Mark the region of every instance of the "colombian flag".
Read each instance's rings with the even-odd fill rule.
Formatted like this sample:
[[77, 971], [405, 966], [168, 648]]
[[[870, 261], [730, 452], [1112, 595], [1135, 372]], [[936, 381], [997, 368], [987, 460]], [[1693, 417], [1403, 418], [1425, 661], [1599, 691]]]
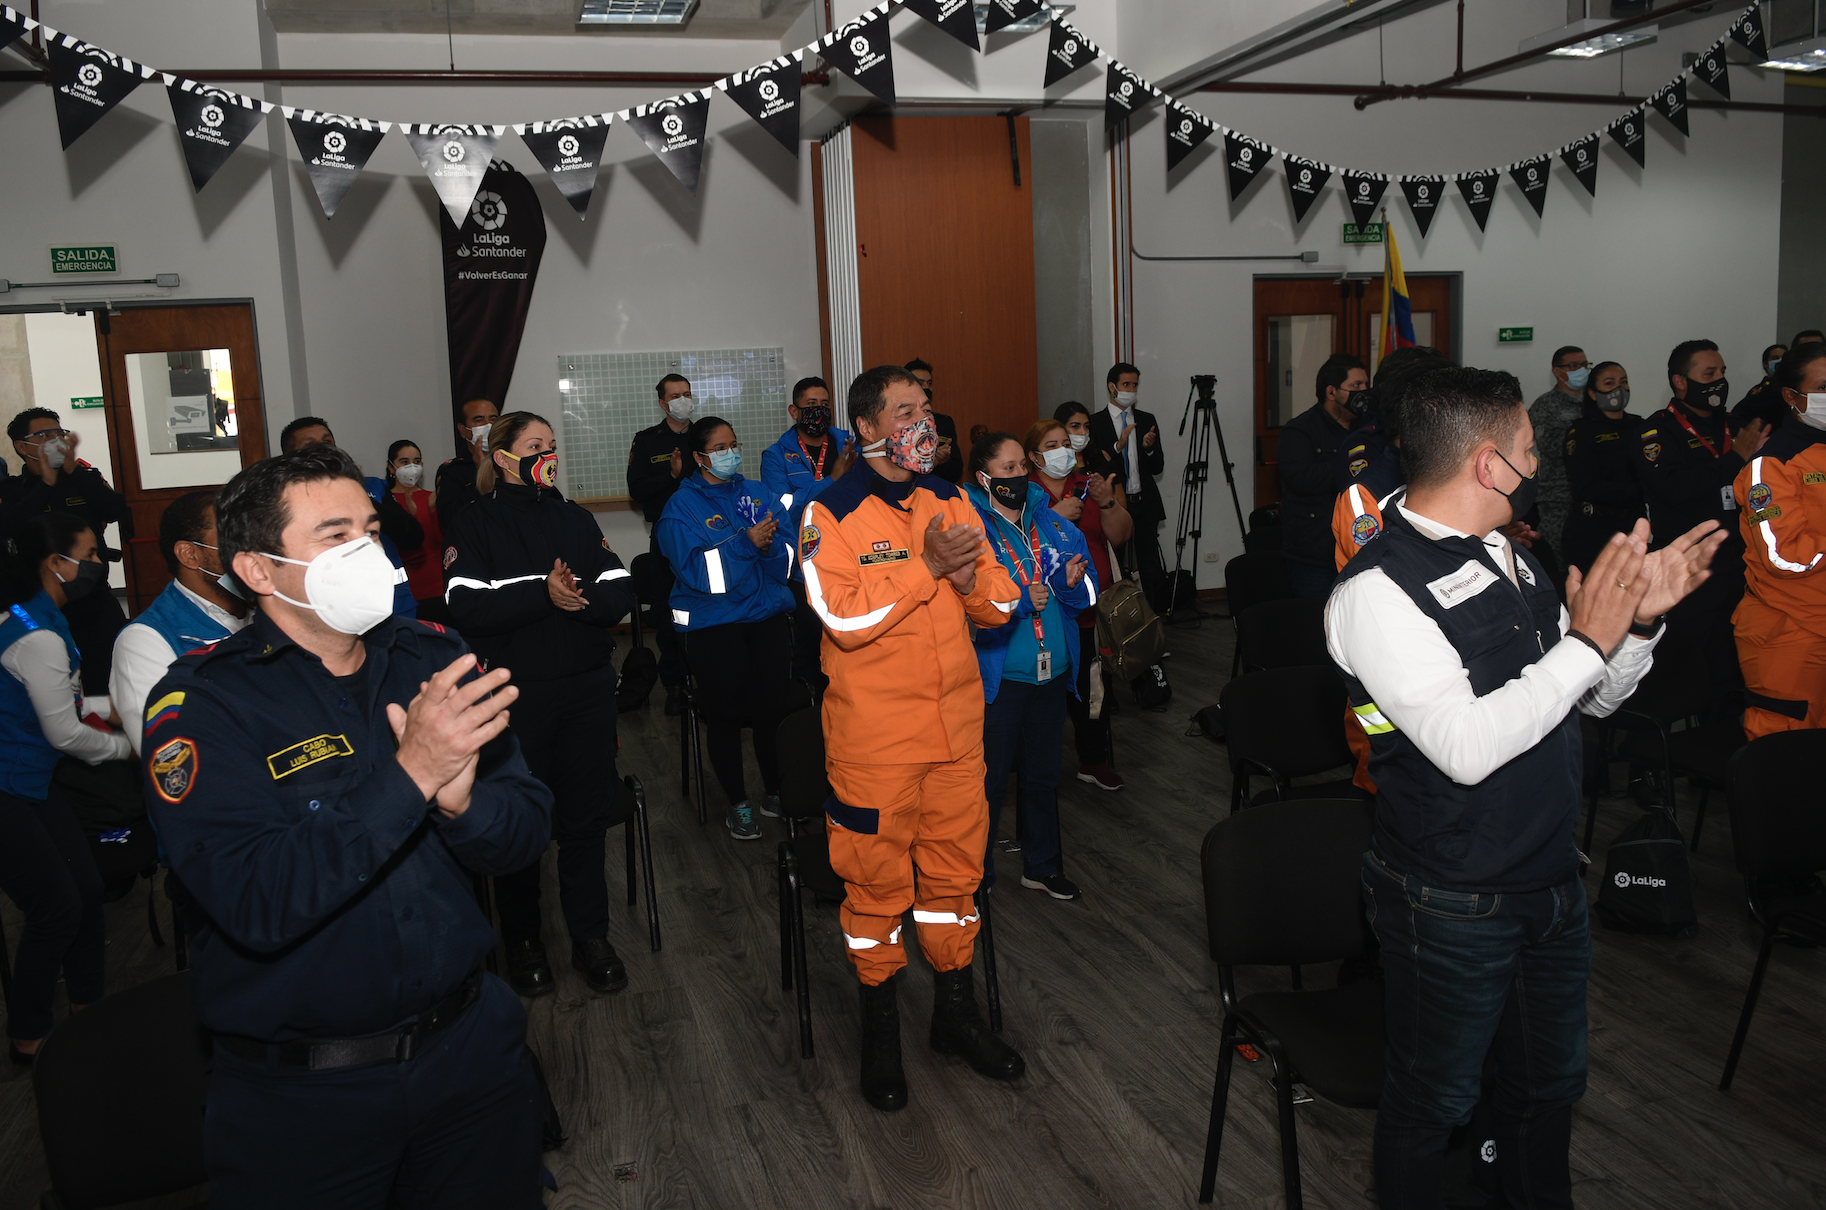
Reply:
[[1400, 348], [1414, 347], [1416, 343], [1411, 319], [1411, 304], [1399, 254], [1392, 228], [1385, 221], [1386, 253], [1385, 268], [1383, 329], [1378, 357], [1383, 357]]

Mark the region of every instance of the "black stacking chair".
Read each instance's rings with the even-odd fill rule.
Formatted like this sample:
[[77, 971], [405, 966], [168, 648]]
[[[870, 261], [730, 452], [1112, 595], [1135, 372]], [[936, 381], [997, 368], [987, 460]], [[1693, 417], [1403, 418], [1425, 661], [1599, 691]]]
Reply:
[[[802, 891], [812, 890], [815, 903], [842, 903], [848, 889], [831, 868], [824, 805], [833, 794], [825, 772], [826, 760], [820, 711], [814, 706], [797, 709], [780, 721], [777, 742], [781, 773], [780, 802], [790, 837], [778, 845], [779, 915], [782, 990], [796, 992], [801, 1056], [806, 1059], [814, 1058]], [[978, 938], [991, 1029], [1001, 1029], [999, 986], [995, 966], [992, 915], [986, 887], [975, 895], [981, 921]]]
[[[682, 688], [683, 706], [680, 715], [680, 772], [681, 794], [692, 795], [695, 772], [696, 802], [699, 826], [707, 823], [707, 805], [699, 712], [694, 681], [685, 660], [685, 676]], [[661, 555], [650, 552], [635, 556], [629, 568], [637, 598], [644, 607], [668, 610], [674, 578], [668, 563]]]
[[662, 946], [651, 850], [649, 820], [644, 787], [638, 778], [630, 772], [617, 784], [614, 803], [608, 827], [624, 825], [625, 852], [628, 907], [634, 907], [637, 901], [636, 845], [645, 881], [650, 950], [657, 953]]
[[[1264, 602], [1294, 599], [1282, 552], [1275, 549], [1250, 550], [1225, 564], [1226, 593], [1229, 612], [1234, 624], [1248, 609]], [[1237, 655], [1233, 660], [1232, 677], [1241, 672], [1239, 640]]]
[[[1657, 647], [1654, 663], [1632, 695], [1610, 717], [1599, 724], [1601, 752], [1616, 751], [1629, 761], [1633, 770], [1653, 770], [1671, 814], [1675, 811], [1675, 776], [1683, 771], [1700, 783], [1702, 795], [1693, 830], [1692, 848], [1696, 850], [1710, 788], [1725, 788], [1730, 755], [1743, 745], [1740, 708], [1731, 711], [1714, 693], [1700, 653], [1670, 636]], [[1584, 849], [1591, 850], [1597, 812], [1597, 797], [1590, 795]], [[1710, 707], [1717, 718], [1713, 723], [1700, 722]]]
[[1237, 661], [1242, 672], [1301, 666], [1331, 666], [1324, 627], [1325, 601], [1316, 599], [1290, 599], [1257, 603], [1236, 617]]
[[1826, 764], [1826, 730], [1810, 729], [1776, 733], [1754, 740], [1733, 757], [1730, 767], [1729, 803], [1737, 869], [1744, 877], [1750, 910], [1763, 936], [1719, 1088], [1729, 1091], [1774, 946], [1778, 940], [1807, 947], [1826, 943], [1826, 897], [1814, 876], [1826, 866], [1826, 813], [1820, 812], [1818, 773]]
[[1382, 984], [1370, 978], [1332, 989], [1265, 992], [1238, 999], [1233, 968], [1244, 965], [1296, 965], [1360, 958], [1375, 949], [1360, 901], [1362, 854], [1369, 847], [1373, 807], [1362, 801], [1310, 800], [1269, 805], [1219, 821], [1205, 836], [1201, 859], [1211, 958], [1218, 964], [1224, 1017], [1199, 1201], [1212, 1201], [1236, 1046], [1246, 1042], [1271, 1060], [1278, 1110], [1286, 1207], [1295, 1210], [1302, 1206], [1293, 1094], [1296, 1081], [1330, 1101], [1350, 1108], [1375, 1109], [1381, 1095], [1386, 1038]]
[[1309, 666], [1246, 673], [1226, 683], [1220, 695], [1232, 775], [1232, 813], [1248, 805], [1251, 777], [1266, 775], [1272, 786], [1253, 802], [1314, 798], [1330, 799], [1365, 797], [1348, 777], [1313, 785], [1291, 786], [1290, 778], [1312, 775], [1355, 764], [1345, 736], [1346, 688], [1331, 666]]
[[1247, 532], [1244, 538], [1246, 552], [1273, 551], [1279, 552], [1283, 547], [1284, 532], [1279, 503], [1256, 508], [1249, 515]]
[[208, 1178], [204, 1150], [204, 1107], [210, 1046], [193, 1009], [189, 973], [179, 973], [115, 992], [59, 1024], [39, 1050], [32, 1070], [42, 1146], [53, 1189], [40, 1199], [41, 1210], [90, 1210], [150, 1200], [205, 1184]]
[[[1711, 791], [1728, 791], [1731, 760], [1746, 743], [1740, 708], [1722, 709], [1719, 718], [1678, 729], [1639, 728], [1628, 733], [1620, 751], [1633, 765], [1662, 768], [1672, 796], [1673, 777], [1685, 776], [1701, 790], [1692, 826], [1690, 849], [1696, 853]], [[1589, 850], [1590, 823], [1586, 838]]]

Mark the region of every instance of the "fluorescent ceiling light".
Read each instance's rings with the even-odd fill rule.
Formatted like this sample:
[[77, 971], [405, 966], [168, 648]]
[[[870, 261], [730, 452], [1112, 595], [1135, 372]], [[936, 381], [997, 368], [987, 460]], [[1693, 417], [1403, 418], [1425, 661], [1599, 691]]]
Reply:
[[1814, 37], [1808, 39], [1787, 43], [1771, 48], [1768, 59], [1759, 65], [1764, 68], [1806, 72], [1826, 70], [1826, 38]]
[[[1634, 45], [1654, 40], [1658, 33], [1657, 25], [1649, 24], [1614, 33], [1588, 37], [1581, 41], [1547, 52], [1550, 56], [1583, 59], [1593, 58]], [[1589, 33], [1615, 23], [1609, 19], [1587, 17], [1559, 28], [1521, 41], [1518, 52], [1527, 53]]]
[[[1043, 8], [1037, 13], [1005, 27], [997, 32], [1008, 33], [1030, 32], [1046, 28], [1053, 15], [1064, 16], [1075, 10], [1075, 4], [1055, 4]], [[986, 33], [990, 5], [986, 3], [973, 4], [976, 27], [980, 35]]]
[[580, 0], [577, 25], [684, 25], [697, 7], [698, 0]]

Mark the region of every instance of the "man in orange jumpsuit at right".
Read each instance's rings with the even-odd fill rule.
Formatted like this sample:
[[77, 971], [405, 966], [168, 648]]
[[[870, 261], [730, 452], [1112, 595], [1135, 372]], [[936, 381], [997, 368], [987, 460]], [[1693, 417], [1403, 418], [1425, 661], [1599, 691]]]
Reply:
[[1746, 550], [1746, 593], [1733, 615], [1736, 646], [1746, 686], [1744, 726], [1749, 739], [1785, 730], [1826, 728], [1826, 430], [1826, 344], [1797, 345], [1778, 363], [1774, 381], [1795, 419], [1779, 426], [1740, 472], [1733, 483]]
[[983, 741], [985, 692], [966, 620], [990, 627], [1003, 625], [1022, 593], [992, 555], [974, 509], [956, 486], [931, 474], [939, 442], [928, 396], [908, 371], [890, 365], [862, 373], [848, 389], [848, 415], [861, 457], [852, 469], [806, 505], [798, 543], [809, 603], [823, 624], [822, 667], [831, 680], [822, 705], [831, 798], [826, 805], [831, 866], [848, 886], [840, 923], [862, 986], [861, 1088], [866, 1101], [885, 1112], [905, 1108], [908, 1093], [901, 1063], [896, 984], [906, 961], [901, 922], [909, 907], [936, 984], [929, 1043], [938, 1052], [963, 1056], [982, 1076], [1010, 1081], [1024, 1073], [1024, 1060], [985, 1025], [974, 997], [972, 963], [978, 918], [974, 895], [981, 882], [988, 827]]

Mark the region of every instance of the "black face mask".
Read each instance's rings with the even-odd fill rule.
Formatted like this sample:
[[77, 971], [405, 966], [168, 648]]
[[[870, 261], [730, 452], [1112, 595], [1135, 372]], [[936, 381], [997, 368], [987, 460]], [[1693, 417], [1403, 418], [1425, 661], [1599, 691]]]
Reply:
[[984, 474], [980, 477], [985, 481], [985, 486], [994, 501], [1001, 506], [1012, 509], [1021, 509], [1025, 503], [1029, 481], [1026, 476], [995, 477]]
[[1713, 382], [1702, 384], [1690, 382], [1685, 402], [1694, 407], [1715, 410], [1724, 406], [1727, 400], [1729, 391], [1727, 379], [1722, 377]]
[[88, 561], [69, 560], [67, 556], [59, 556], [65, 561], [75, 563], [76, 571], [73, 576], [63, 577], [63, 589], [66, 601], [73, 602], [87, 596], [99, 585], [105, 583], [108, 573], [105, 564]]
[[1538, 488], [1537, 476], [1524, 476], [1498, 451], [1498, 457], [1513, 471], [1521, 477], [1517, 487], [1511, 492], [1503, 493], [1511, 504], [1512, 512], [1512, 523], [1521, 520], [1535, 504]]
[[831, 420], [831, 408], [821, 405], [801, 405], [798, 410], [798, 424], [804, 434], [812, 440], [821, 440], [828, 432]]
[[1370, 388], [1348, 392], [1345, 399], [1345, 405], [1347, 409], [1353, 416], [1361, 417], [1367, 414], [1372, 406], [1373, 394]]

